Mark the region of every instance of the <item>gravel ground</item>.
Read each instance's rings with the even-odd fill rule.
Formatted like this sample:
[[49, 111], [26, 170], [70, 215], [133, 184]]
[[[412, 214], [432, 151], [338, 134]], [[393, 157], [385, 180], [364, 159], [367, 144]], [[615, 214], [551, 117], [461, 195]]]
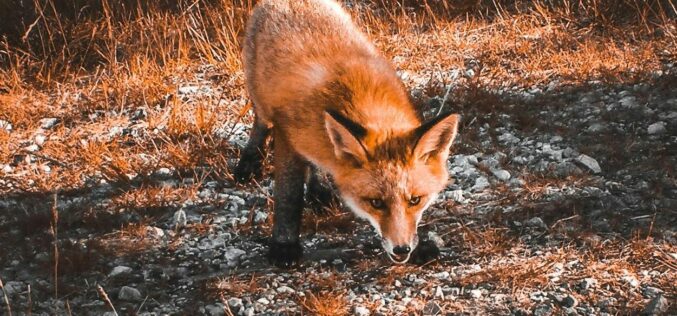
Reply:
[[[112, 207], [124, 191], [122, 184], [99, 181], [81, 190], [60, 192], [55, 203], [51, 195], [16, 192], [0, 199], [0, 276], [4, 285], [2, 292], [15, 314], [54, 315], [113, 315], [113, 306], [119, 315], [247, 315], [314, 314], [341, 315], [444, 314], [559, 315], [676, 314], [677, 229], [677, 93], [674, 68], [670, 65], [650, 83], [614, 86], [593, 81], [580, 86], [564, 86], [555, 81], [527, 89], [507, 87], [499, 91], [471, 90], [455, 94], [448, 106], [463, 115], [463, 125], [448, 167], [455, 179], [426, 214], [423, 223], [429, 237], [443, 249], [440, 260], [421, 266], [393, 266], [385, 257], [370, 227], [338, 206], [324, 215], [308, 210], [304, 226], [305, 262], [291, 270], [276, 270], [263, 260], [271, 219], [268, 210], [272, 185], [269, 172], [259, 182], [241, 187], [225, 181], [184, 179], [172, 169], [159, 168], [146, 184], [157, 188], [158, 203], [139, 209]], [[58, 121], [46, 117], [32, 139], [25, 140], [27, 153], [13, 165], [0, 165], [0, 174], [11, 175], [17, 164], [33, 163], [31, 153], [39, 155], [44, 136]], [[128, 125], [108, 130], [104, 137], [149, 133], [143, 112], [132, 112]], [[402, 75], [432, 116], [443, 97], [424, 98], [420, 92], [428, 76]], [[54, 284], [54, 247], [49, 215], [54, 204], [58, 213], [58, 285]], [[246, 141], [248, 126], [239, 125], [214, 133], [240, 146]], [[208, 85], [180, 87], [178, 93], [186, 98], [212, 93]], [[179, 203], [166, 193], [192, 191], [195, 197]], [[5, 299], [0, 299], [0, 314], [7, 310]], [[11, 130], [11, 122], [0, 122], [0, 128]], [[141, 186], [132, 179], [130, 187]]]

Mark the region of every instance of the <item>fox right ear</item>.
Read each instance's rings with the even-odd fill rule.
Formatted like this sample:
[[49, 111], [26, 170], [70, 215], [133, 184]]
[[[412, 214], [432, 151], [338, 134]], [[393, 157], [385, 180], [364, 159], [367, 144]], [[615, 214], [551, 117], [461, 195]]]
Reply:
[[368, 161], [368, 152], [360, 139], [366, 135], [366, 130], [365, 128], [334, 111], [327, 111], [324, 116], [326, 129], [330, 140], [334, 148], [334, 153], [339, 160], [347, 160], [356, 165], [360, 165]]

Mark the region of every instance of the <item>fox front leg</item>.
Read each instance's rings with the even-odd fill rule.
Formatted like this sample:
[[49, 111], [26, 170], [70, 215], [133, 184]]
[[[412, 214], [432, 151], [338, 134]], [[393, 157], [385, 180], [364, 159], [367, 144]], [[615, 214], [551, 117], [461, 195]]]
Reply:
[[307, 164], [291, 147], [283, 137], [274, 136], [274, 173], [275, 177], [274, 194], [274, 220], [272, 236], [269, 247], [268, 258], [275, 266], [286, 268], [298, 262], [302, 256], [302, 247], [299, 240], [303, 206], [304, 206], [303, 189]]

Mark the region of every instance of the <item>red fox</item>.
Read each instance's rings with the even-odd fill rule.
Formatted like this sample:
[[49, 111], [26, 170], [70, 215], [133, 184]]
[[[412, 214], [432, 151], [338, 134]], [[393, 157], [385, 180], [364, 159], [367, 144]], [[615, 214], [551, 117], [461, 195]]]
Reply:
[[[446, 163], [451, 145], [456, 135], [460, 117], [456, 114], [447, 114], [423, 124], [403, 84], [390, 64], [358, 28], [340, 5], [332, 0], [263, 0], [256, 6], [248, 23], [243, 50], [243, 60], [247, 90], [254, 105], [255, 121], [248, 143], [242, 152], [233, 176], [240, 182], [248, 181], [259, 170], [266, 153], [265, 143], [272, 131], [274, 151], [274, 222], [268, 257], [274, 265], [286, 267], [298, 262], [303, 254], [299, 240], [306, 175], [313, 167], [331, 176], [342, 200], [356, 215], [369, 221], [381, 238], [383, 248], [392, 261], [399, 264], [407, 262], [420, 248], [417, 231], [422, 214], [448, 182]], [[429, 254], [440, 255], [435, 247]]]

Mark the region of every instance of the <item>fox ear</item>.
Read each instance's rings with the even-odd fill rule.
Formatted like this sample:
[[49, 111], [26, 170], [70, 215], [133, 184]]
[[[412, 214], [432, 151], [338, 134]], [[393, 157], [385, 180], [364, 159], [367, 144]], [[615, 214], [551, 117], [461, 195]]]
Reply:
[[336, 157], [340, 160], [348, 160], [356, 165], [360, 165], [368, 160], [368, 154], [363, 144], [360, 139], [366, 135], [366, 130], [365, 128], [334, 111], [327, 111], [325, 114], [325, 125], [328, 135], [333, 146]]
[[460, 115], [456, 114], [448, 114], [436, 118], [422, 125], [415, 130], [415, 136], [417, 139], [414, 148], [414, 157], [417, 159], [426, 159], [431, 156], [440, 155], [444, 158], [448, 156], [450, 147], [457, 134], [458, 126], [460, 119]]

